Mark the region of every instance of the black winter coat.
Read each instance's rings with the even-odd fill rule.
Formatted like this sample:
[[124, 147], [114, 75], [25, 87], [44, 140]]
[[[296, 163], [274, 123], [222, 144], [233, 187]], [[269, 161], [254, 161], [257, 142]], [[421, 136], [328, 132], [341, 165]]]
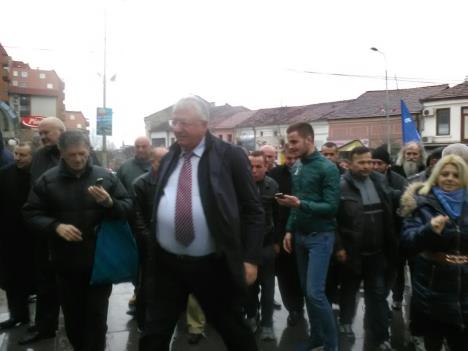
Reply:
[[30, 178], [29, 169], [20, 169], [13, 164], [8, 166], [0, 171], [0, 221], [1, 225], [0, 234], [0, 259], [2, 263], [2, 267], [5, 271], [6, 283], [9, 284], [12, 280], [25, 282], [22, 284], [27, 284], [32, 285], [33, 279], [33, 238], [29, 230], [26, 226], [21, 211], [23, 206], [27, 199], [30, 189]]
[[[362, 268], [361, 251], [362, 243], [362, 236], [364, 225], [363, 219], [365, 218], [363, 205], [359, 189], [354, 185], [349, 171], [341, 177], [340, 187], [341, 195], [337, 219], [337, 231], [336, 250], [345, 249], [347, 254], [347, 260], [346, 264], [347, 268], [359, 274]], [[379, 173], [373, 172], [369, 176], [375, 187], [382, 204], [384, 222], [382, 226], [384, 229], [383, 237], [384, 237], [383, 249], [387, 264], [387, 270], [390, 277], [396, 263], [398, 242], [395, 232], [394, 227], [392, 200], [392, 190], [389, 188], [383, 175]]]
[[[88, 165], [84, 173], [78, 177], [68, 169], [62, 160], [59, 166], [52, 168], [41, 176], [34, 185], [23, 211], [27, 223], [34, 229], [37, 234], [48, 238], [53, 262], [58, 271], [74, 270], [79, 271], [90, 271], [93, 263], [96, 240], [96, 229], [103, 218], [127, 218], [132, 211], [132, 201], [120, 181], [109, 171], [101, 167]], [[89, 186], [94, 185], [97, 178], [104, 178], [103, 187], [111, 195], [113, 202], [112, 208], [105, 208], [97, 203], [87, 190]], [[78, 228], [82, 233], [83, 240], [79, 242], [67, 242], [56, 233], [56, 229], [59, 224], [71, 224]]]
[[468, 264], [460, 265], [441, 263], [427, 259], [418, 253], [424, 252], [435, 252], [458, 255], [468, 255], [468, 197], [465, 198], [462, 213], [458, 220], [451, 219], [446, 225], [441, 235], [436, 234], [432, 229], [430, 222], [433, 217], [447, 214], [435, 196], [431, 193], [427, 195], [422, 195], [418, 193], [423, 183], [415, 183], [409, 187], [402, 198], [401, 214], [405, 217], [403, 225], [402, 244], [417, 255], [413, 258], [413, 269], [412, 273], [413, 285], [412, 303], [415, 309], [432, 320], [459, 326], [468, 326]]

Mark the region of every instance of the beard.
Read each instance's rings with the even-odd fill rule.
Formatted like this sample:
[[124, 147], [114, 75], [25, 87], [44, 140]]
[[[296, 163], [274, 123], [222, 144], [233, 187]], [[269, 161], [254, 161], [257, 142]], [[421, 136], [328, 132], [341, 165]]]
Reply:
[[403, 164], [403, 169], [405, 173], [406, 177], [408, 177], [418, 173], [418, 163], [415, 161], [404, 161]]

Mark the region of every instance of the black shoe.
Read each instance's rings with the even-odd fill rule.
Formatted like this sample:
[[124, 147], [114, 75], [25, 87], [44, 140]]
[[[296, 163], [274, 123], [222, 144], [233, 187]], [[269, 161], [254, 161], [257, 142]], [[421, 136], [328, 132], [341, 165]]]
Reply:
[[55, 336], [55, 332], [49, 333], [41, 333], [37, 331], [33, 333], [26, 336], [18, 341], [19, 346], [20, 345], [25, 345], [29, 344], [46, 339], [54, 338]]
[[35, 325], [31, 325], [27, 328], [27, 332], [30, 333], [37, 332], [37, 330], [38, 330], [36, 325], [34, 324]]
[[282, 307], [281, 303], [280, 303], [275, 300], [274, 299], [273, 306], [275, 310], [281, 310], [282, 308]]
[[9, 319], [2, 322], [0, 322], [0, 330], [7, 330], [15, 327], [20, 326], [29, 322], [29, 319], [23, 320], [11, 319]]
[[293, 312], [290, 312], [287, 318], [287, 325], [291, 327], [293, 327], [297, 325], [302, 317], [301, 313], [300, 313], [296, 311], [291, 311]]
[[201, 340], [203, 337], [203, 333], [196, 333], [198, 334], [193, 333], [189, 333], [187, 339], [189, 344], [194, 345], [198, 344]]

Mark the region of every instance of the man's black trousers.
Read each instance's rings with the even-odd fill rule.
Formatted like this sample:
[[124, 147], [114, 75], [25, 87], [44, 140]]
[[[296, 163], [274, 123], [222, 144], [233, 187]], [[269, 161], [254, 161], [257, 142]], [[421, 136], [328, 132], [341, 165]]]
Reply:
[[225, 260], [213, 255], [198, 259], [177, 256], [158, 248], [152, 268], [154, 280], [147, 303], [147, 310], [144, 334], [140, 340], [140, 351], [168, 351], [170, 342], [175, 326], [186, 306], [188, 294], [193, 293], [205, 313], [207, 320], [221, 335], [228, 350], [233, 351], [257, 351], [257, 346], [253, 335], [243, 322], [241, 303], [243, 296], [239, 289], [234, 286], [232, 279]]

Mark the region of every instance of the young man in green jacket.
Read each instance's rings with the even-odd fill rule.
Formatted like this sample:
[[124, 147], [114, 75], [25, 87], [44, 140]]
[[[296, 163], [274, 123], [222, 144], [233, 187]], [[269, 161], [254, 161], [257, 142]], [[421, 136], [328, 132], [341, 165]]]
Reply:
[[287, 136], [290, 149], [300, 160], [294, 167], [292, 171], [292, 195], [285, 195], [278, 199], [278, 204], [292, 208], [286, 229], [283, 245], [287, 252], [296, 251], [299, 274], [306, 301], [310, 324], [310, 339], [306, 350], [315, 350], [336, 351], [338, 347], [336, 324], [332, 309], [325, 294], [325, 285], [330, 257], [332, 253], [335, 240], [336, 217], [339, 201], [339, 172], [336, 166], [317, 151], [314, 144], [314, 130], [308, 123], [297, 123], [287, 128]]

